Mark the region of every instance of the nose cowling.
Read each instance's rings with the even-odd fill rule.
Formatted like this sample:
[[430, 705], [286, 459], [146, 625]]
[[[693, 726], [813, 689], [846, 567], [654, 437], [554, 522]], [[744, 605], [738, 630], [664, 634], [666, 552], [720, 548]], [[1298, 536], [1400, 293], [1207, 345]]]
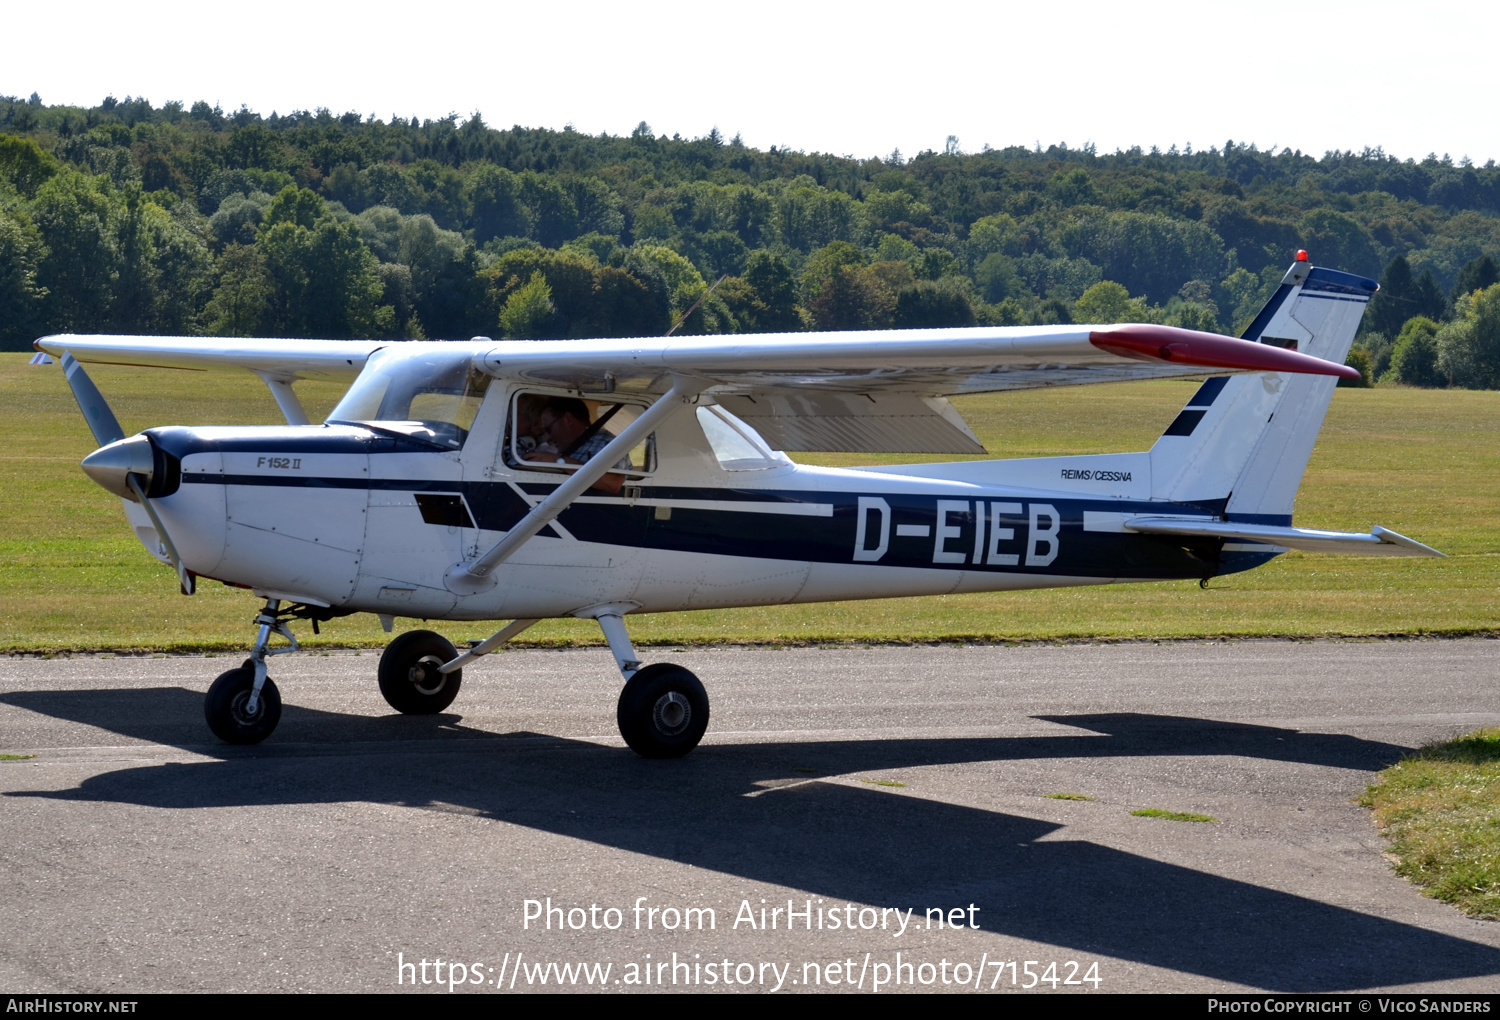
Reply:
[[83, 470], [94, 482], [110, 492], [135, 502], [136, 497], [127, 481], [127, 475], [135, 475], [149, 498], [167, 497], [177, 490], [181, 480], [180, 461], [155, 445], [147, 435], [139, 434], [107, 444], [85, 457], [81, 464]]

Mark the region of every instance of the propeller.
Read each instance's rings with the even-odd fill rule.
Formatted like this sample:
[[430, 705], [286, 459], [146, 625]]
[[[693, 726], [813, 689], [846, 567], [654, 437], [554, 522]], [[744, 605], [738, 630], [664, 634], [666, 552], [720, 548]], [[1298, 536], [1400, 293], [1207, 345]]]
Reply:
[[181, 593], [185, 595], [195, 594], [195, 577], [188, 572], [152, 502], [148, 499], [136, 473], [129, 473], [127, 477], [127, 482], [150, 517], [170, 561], [178, 576]]
[[101, 448], [124, 438], [123, 429], [97, 387], [70, 352], [63, 352], [62, 364], [66, 379], [97, 443]]
[[64, 352], [61, 361], [67, 381], [99, 447], [84, 459], [81, 466], [94, 481], [110, 491], [140, 503], [150, 518], [165, 551], [178, 576], [182, 593], [191, 596], [195, 591], [195, 578], [186, 568], [165, 526], [146, 492], [155, 471], [156, 455], [148, 436], [137, 435], [127, 439], [117, 419], [95, 384], [70, 352]]

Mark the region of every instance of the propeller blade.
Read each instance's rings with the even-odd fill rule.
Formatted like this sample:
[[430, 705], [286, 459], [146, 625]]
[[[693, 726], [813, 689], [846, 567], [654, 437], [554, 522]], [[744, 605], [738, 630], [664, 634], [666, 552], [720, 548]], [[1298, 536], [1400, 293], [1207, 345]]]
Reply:
[[100, 392], [79, 363], [69, 352], [63, 352], [62, 363], [67, 381], [98, 445], [102, 447], [123, 438], [124, 433], [114, 414]]
[[[64, 351], [61, 361], [66, 378], [90, 429], [102, 449], [125, 438], [122, 427], [94, 383], [71, 353]], [[181, 590], [184, 595], [192, 595], [195, 591], [195, 578], [186, 568], [159, 515], [147, 495], [138, 475], [128, 471], [124, 476], [125, 483], [134, 494], [151, 519], [163, 547], [178, 576]]]
[[173, 566], [178, 575], [182, 594], [191, 596], [195, 591], [195, 578], [186, 569], [164, 525], [141, 484], [137, 475], [131, 473], [126, 476], [127, 483], [134, 492], [150, 518]]

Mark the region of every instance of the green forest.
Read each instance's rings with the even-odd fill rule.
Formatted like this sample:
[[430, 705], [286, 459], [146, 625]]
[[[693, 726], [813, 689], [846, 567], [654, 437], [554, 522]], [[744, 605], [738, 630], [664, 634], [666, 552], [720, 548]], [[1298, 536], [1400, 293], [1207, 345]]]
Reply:
[[941, 326], [1147, 321], [1235, 334], [1249, 321], [1301, 247], [1315, 263], [1380, 279], [1351, 360], [1371, 383], [1500, 388], [1500, 168], [1436, 156], [1402, 160], [1377, 150], [1312, 155], [1230, 142], [1209, 149], [1100, 151], [1061, 145], [963, 151], [954, 137], [943, 150], [863, 159], [748, 146], [713, 129], [699, 138], [658, 135], [643, 121], [627, 137], [487, 125], [480, 115], [421, 121], [305, 110], [285, 115], [108, 97], [94, 107], [50, 106], [37, 97], [0, 97], [0, 350], [22, 350], [48, 332], [249, 336], [414, 338], [635, 336]]

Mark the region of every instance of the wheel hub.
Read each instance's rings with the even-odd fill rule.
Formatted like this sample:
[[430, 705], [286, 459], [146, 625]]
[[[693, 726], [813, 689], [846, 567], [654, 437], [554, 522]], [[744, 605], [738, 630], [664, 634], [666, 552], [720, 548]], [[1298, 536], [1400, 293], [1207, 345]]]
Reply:
[[658, 699], [653, 710], [653, 721], [658, 731], [666, 736], [674, 736], [684, 731], [691, 721], [692, 713], [690, 702], [680, 693], [672, 691]]
[[428, 655], [418, 660], [409, 671], [409, 679], [420, 693], [430, 696], [441, 692], [447, 681], [447, 676], [438, 670], [444, 661], [436, 657]]
[[230, 713], [237, 726], [248, 727], [254, 725], [265, 712], [265, 699], [258, 699], [254, 712], [247, 710], [251, 691], [246, 689], [235, 694], [230, 703]]

